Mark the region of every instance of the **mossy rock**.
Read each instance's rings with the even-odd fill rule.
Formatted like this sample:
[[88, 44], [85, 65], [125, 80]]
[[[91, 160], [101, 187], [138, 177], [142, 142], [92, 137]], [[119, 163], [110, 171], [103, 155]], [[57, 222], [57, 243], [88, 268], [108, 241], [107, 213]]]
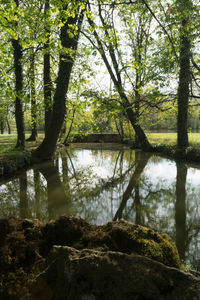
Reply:
[[44, 245], [45, 249], [44, 253], [47, 253], [51, 249], [53, 245], [71, 246], [77, 249], [83, 249], [85, 248], [102, 250], [103, 251], [116, 251], [128, 254], [136, 254], [145, 256], [172, 267], [180, 268], [180, 261], [177, 249], [170, 237], [166, 234], [159, 234], [152, 230], [146, 227], [130, 223], [122, 219], [117, 222], [109, 222], [108, 224], [101, 226], [90, 225], [82, 219], [73, 217], [61, 217], [61, 218], [45, 226], [43, 230], [44, 236]]
[[[153, 230], [143, 226], [137, 225], [132, 224], [122, 219], [118, 222], [112, 222], [105, 226], [105, 229], [108, 230], [108, 236], [107, 238], [110, 242], [109, 250], [119, 251], [124, 253], [131, 254], [137, 254], [148, 257], [157, 261], [161, 262], [166, 265], [173, 267], [180, 268], [181, 264], [177, 249], [171, 238], [166, 234], [158, 234]], [[104, 236], [104, 241], [106, 240]]]
[[0, 299], [11, 299], [8, 297], [15, 295], [21, 300], [28, 290], [29, 283], [40, 273], [45, 269], [49, 254], [55, 245], [62, 246], [69, 246], [79, 251], [86, 249], [93, 251], [121, 253], [132, 256], [143, 256], [172, 267], [180, 268], [180, 261], [177, 250], [170, 237], [165, 234], [159, 234], [151, 229], [139, 225], [135, 225], [124, 220], [109, 223], [101, 226], [91, 225], [79, 217], [69, 217], [63, 216], [57, 220], [44, 224], [36, 220], [12, 218], [0, 220]]

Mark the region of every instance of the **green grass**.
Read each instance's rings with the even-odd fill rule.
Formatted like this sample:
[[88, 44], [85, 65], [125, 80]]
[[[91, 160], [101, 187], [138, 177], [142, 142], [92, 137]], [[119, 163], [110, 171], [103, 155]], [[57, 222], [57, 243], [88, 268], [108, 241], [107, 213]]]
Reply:
[[[154, 146], [159, 144], [169, 146], [175, 146], [177, 141], [177, 134], [175, 133], [148, 133], [147, 136], [151, 144]], [[195, 147], [200, 147], [200, 133], [189, 133], [189, 140], [190, 146]]]
[[[8, 159], [12, 159], [12, 158], [17, 156], [21, 154], [21, 152], [20, 150], [15, 148], [16, 143], [17, 139], [17, 135], [15, 134], [2, 134], [4, 135], [0, 135], [0, 160]], [[44, 135], [43, 134], [39, 134], [37, 140], [37, 142], [26, 142], [26, 150], [30, 150], [30, 151], [34, 149], [40, 144], [42, 140]], [[31, 134], [26, 134], [26, 137], [27, 139], [30, 135]]]
[[171, 145], [169, 146], [174, 145], [176, 144], [176, 135], [177, 137], [176, 133], [148, 133], [147, 136], [149, 140], [150, 143], [154, 146], [160, 144]]

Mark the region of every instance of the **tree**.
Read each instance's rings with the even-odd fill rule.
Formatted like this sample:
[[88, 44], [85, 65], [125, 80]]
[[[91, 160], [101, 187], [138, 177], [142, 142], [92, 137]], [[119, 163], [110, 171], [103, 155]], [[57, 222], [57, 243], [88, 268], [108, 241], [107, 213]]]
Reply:
[[47, 36], [46, 42], [44, 44], [44, 63], [43, 61], [44, 67], [43, 71], [44, 91], [44, 97], [45, 117], [45, 135], [47, 134], [48, 128], [50, 121], [52, 109], [52, 103], [51, 99], [52, 89], [51, 72], [50, 59], [50, 25], [48, 19], [50, 12], [50, 7], [49, 0], [46, 0], [45, 3], [44, 13], [45, 15], [45, 29]]
[[56, 88], [53, 101], [53, 105], [50, 123], [49, 124], [46, 135], [42, 143], [36, 150], [33, 154], [33, 158], [36, 158], [42, 160], [46, 160], [51, 159], [54, 153], [61, 128], [64, 120], [66, 107], [66, 95], [68, 88], [71, 73], [75, 58], [76, 51], [77, 49], [80, 30], [83, 19], [83, 12], [82, 7], [79, 2], [71, 1], [71, 3], [66, 4], [61, 13], [63, 16], [67, 16], [67, 18], [62, 17], [63, 26], [61, 27], [60, 36], [61, 45], [62, 47], [60, 55], [59, 64], [59, 69], [56, 84]]
[[[99, 52], [111, 78], [115, 88], [117, 91], [121, 99], [121, 105], [133, 127], [138, 141], [138, 146], [146, 150], [152, 148], [142, 128], [138, 123], [136, 112], [134, 111], [127, 95], [123, 86], [123, 84], [120, 67], [121, 67], [118, 62], [118, 46], [118, 40], [115, 34], [115, 29], [107, 22], [108, 16], [107, 18], [107, 13], [103, 6], [102, 7], [101, 1], [97, 1], [98, 13], [99, 19], [101, 23], [101, 27], [103, 32], [103, 36], [102, 39], [100, 35], [97, 31], [97, 26], [93, 18], [89, 14], [87, 19], [90, 26], [92, 32], [97, 44], [95, 45], [94, 41], [89, 38], [93, 45]], [[91, 12], [91, 6], [88, 1], [88, 7]], [[112, 21], [114, 17], [113, 14], [113, 9], [111, 9], [112, 17]]]
[[[165, 15], [165, 19], [169, 22], [164, 26], [158, 18], [155, 13], [150, 7], [146, 0], [142, 0], [145, 5], [159, 25], [161, 29], [168, 39], [171, 45], [171, 51], [177, 60], [179, 68], [178, 92], [177, 95], [178, 108], [177, 119], [177, 148], [180, 150], [184, 150], [188, 145], [188, 112], [190, 92], [191, 75], [190, 64], [191, 53], [192, 37], [192, 33], [194, 26], [192, 24], [193, 20], [192, 13], [194, 13], [194, 7], [193, 5], [195, 1], [187, 0], [178, 0], [174, 1], [173, 5], [168, 6], [166, 13], [163, 7], [162, 1], [159, 1], [161, 7]], [[175, 36], [175, 40], [172, 35], [168, 30], [173, 28], [178, 29], [179, 34]], [[177, 48], [179, 53], [179, 58], [176, 53]], [[172, 18], [168, 16], [172, 14]], [[175, 15], [176, 19], [173, 19]], [[165, 62], [167, 59], [165, 56]], [[177, 28], [177, 23], [179, 27]]]
[[191, 78], [190, 67], [191, 45], [190, 37], [191, 33], [190, 30], [189, 22], [191, 7], [191, 0], [178, 0], [177, 3], [180, 15], [181, 20], [180, 33], [180, 53], [179, 60], [180, 68], [179, 75], [178, 98], [178, 109], [177, 128], [178, 138], [177, 143], [177, 147], [181, 149], [185, 149], [188, 145], [188, 135], [187, 131], [188, 113], [188, 108], [190, 89], [190, 84]]
[[[19, 35], [16, 39], [12, 38], [12, 44], [14, 52], [14, 59], [15, 79], [15, 91], [16, 95], [15, 104], [15, 115], [17, 131], [17, 142], [16, 147], [18, 147], [22, 149], [24, 149], [25, 145], [25, 134], [24, 125], [23, 104], [23, 99], [22, 101], [23, 95], [23, 77], [22, 58], [23, 54], [22, 51], [22, 47]], [[19, 7], [19, 2], [18, 0], [14, 0], [17, 8]], [[15, 23], [16, 29], [18, 24], [16, 20]]]

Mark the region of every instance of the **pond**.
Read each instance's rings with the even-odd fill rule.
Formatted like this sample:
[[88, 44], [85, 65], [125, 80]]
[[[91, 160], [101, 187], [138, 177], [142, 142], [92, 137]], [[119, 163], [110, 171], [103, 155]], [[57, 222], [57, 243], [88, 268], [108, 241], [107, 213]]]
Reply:
[[0, 217], [16, 216], [26, 218], [37, 218], [45, 222], [64, 214], [68, 215], [72, 214], [80, 216], [92, 224], [102, 224], [123, 218], [134, 223], [150, 227], [160, 232], [166, 232], [172, 237], [176, 244], [181, 258], [187, 263], [200, 270], [200, 166], [190, 166], [186, 164], [139, 151], [135, 151], [125, 147], [108, 145], [104, 144], [104, 148], [100, 148], [100, 144], [91, 146], [72, 146], [58, 151], [54, 162], [40, 164], [31, 169], [21, 172], [11, 179], [0, 180]]

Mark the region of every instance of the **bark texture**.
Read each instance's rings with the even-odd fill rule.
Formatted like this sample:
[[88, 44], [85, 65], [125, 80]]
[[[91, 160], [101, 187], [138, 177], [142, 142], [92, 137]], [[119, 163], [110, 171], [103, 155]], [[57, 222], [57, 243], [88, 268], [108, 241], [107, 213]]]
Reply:
[[[188, 145], [188, 135], [187, 131], [188, 115], [189, 90], [190, 78], [190, 51], [191, 47], [190, 38], [190, 34], [188, 28], [189, 24], [188, 23], [188, 17], [186, 16], [182, 21], [180, 29], [180, 62], [179, 60], [180, 68], [179, 75], [178, 98], [178, 106], [177, 129], [178, 136], [177, 143], [177, 147], [180, 149], [185, 149]], [[188, 7], [191, 1], [186, 0], [185, 7], [188, 2]], [[180, 3], [181, 5], [181, 0]]]
[[15, 104], [15, 116], [17, 132], [17, 142], [16, 147], [18, 147], [22, 149], [24, 149], [25, 145], [25, 138], [24, 123], [23, 104], [22, 97], [23, 99], [22, 93], [23, 95], [23, 81], [22, 60], [22, 47], [20, 43], [19, 39], [15, 40], [13, 38], [12, 43], [12, 44], [14, 52], [14, 60], [15, 80], [15, 91], [16, 95]]

